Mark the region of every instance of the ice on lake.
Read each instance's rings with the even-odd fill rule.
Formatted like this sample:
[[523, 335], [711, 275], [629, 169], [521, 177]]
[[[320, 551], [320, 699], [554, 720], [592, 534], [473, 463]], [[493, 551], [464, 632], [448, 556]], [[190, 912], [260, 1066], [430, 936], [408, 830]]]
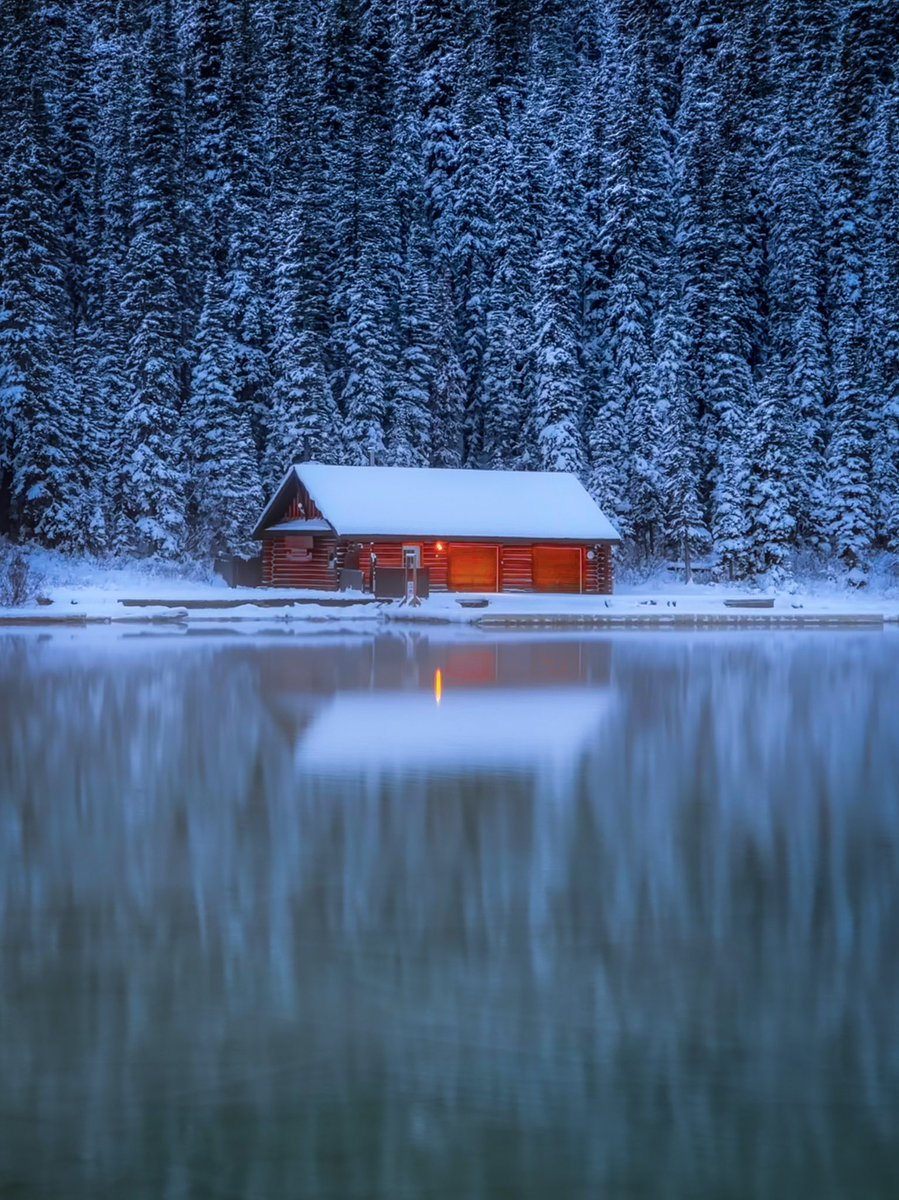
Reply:
[[43, 1197], [384, 1197], [709, 1196], [894, 1196], [899, 1185], [899, 637], [881, 633], [566, 636], [136, 637], [79, 633], [0, 636], [0, 1193]]

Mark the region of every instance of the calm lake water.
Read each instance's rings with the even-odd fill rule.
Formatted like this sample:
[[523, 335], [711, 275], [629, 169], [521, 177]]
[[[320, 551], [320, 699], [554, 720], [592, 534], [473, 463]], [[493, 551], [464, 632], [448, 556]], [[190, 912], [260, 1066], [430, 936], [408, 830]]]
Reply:
[[0, 1196], [103, 1200], [449, 1200], [637, 1197], [770, 1198], [899, 1196], [899, 635], [875, 633], [670, 634], [540, 638], [141, 636], [79, 631], [0, 636]]

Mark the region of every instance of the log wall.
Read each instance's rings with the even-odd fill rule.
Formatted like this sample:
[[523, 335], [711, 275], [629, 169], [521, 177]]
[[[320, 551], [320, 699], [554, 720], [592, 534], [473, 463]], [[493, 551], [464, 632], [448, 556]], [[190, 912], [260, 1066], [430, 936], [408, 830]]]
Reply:
[[[347, 548], [334, 538], [316, 535], [310, 557], [302, 558], [288, 536], [265, 539], [263, 546], [263, 584], [267, 586], [293, 587], [321, 590], [335, 590]], [[502, 592], [528, 593], [534, 590], [531, 544], [501, 546], [499, 587]], [[609, 545], [598, 546], [594, 560], [587, 558], [589, 546], [581, 546], [583, 589], [585, 593], [611, 594], [613, 589], [612, 549]], [[445, 592], [448, 588], [448, 563], [447, 542], [439, 552], [435, 542], [409, 542], [405, 545], [419, 545], [421, 549], [421, 565], [430, 571], [430, 591]], [[371, 554], [376, 552], [379, 566], [401, 568], [403, 564], [403, 542], [379, 542], [372, 545], [364, 544], [359, 555], [359, 567], [363, 571], [366, 589], [371, 587]], [[333, 558], [334, 566], [328, 569]]]
[[612, 547], [608, 545], [601, 545], [596, 548], [596, 557], [591, 561], [587, 556], [587, 548], [584, 548], [584, 589], [587, 593], [608, 595], [613, 593], [614, 580]]
[[528, 545], [508, 545], [502, 547], [500, 565], [500, 590], [504, 592], [515, 592], [525, 593], [533, 591], [532, 547]]
[[[300, 558], [295, 546], [298, 539], [282, 536], [265, 540], [263, 547], [263, 584], [271, 586], [324, 590], [337, 590], [339, 562], [343, 555], [337, 553], [337, 543], [334, 537], [315, 537], [309, 558]], [[330, 570], [329, 565], [332, 556], [337, 556], [338, 566]]]

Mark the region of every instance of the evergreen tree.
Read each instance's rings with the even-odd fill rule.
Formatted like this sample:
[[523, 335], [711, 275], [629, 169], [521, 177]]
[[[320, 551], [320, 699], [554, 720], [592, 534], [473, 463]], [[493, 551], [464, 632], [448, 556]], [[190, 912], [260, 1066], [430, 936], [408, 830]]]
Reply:
[[791, 433], [796, 428], [797, 416], [787, 392], [787, 376], [782, 364], [775, 360], [767, 365], [764, 377], [759, 386], [757, 402], [752, 415], [749, 452], [751, 466], [748, 551], [750, 565], [778, 582], [789, 574], [789, 562], [796, 521], [793, 512], [791, 476], [793, 466]]
[[[657, 291], [663, 266], [671, 265], [663, 225], [675, 218], [665, 195], [670, 183], [662, 127], [661, 102], [643, 57], [645, 36], [634, 16], [622, 5], [622, 24], [607, 49], [621, 59], [611, 74], [611, 111], [606, 118], [604, 171], [607, 189], [604, 222], [599, 231], [600, 252], [608, 265], [608, 288], [605, 307], [604, 352], [610, 367], [607, 384], [624, 407], [627, 505], [632, 535], [647, 553], [653, 554], [663, 512], [663, 477], [659, 465], [660, 414], [652, 386], [652, 348], [653, 326], [659, 301]], [[627, 39], [627, 50], [619, 43]]]
[[306, 460], [329, 462], [342, 460], [336, 407], [323, 365], [321, 339], [315, 334], [307, 331], [283, 335], [278, 345], [277, 359], [280, 364], [267, 413], [268, 425], [264, 477], [267, 492], [271, 492], [291, 463]]
[[459, 341], [467, 391], [465, 426], [466, 460], [475, 465], [482, 455], [484, 414], [482, 392], [482, 375], [487, 333], [486, 328], [490, 278], [491, 215], [489, 211], [490, 161], [489, 148], [494, 142], [498, 121], [495, 105], [467, 96], [462, 107], [462, 121], [465, 134], [459, 157], [459, 167], [454, 180], [456, 225], [452, 253], [459, 320]]
[[873, 419], [870, 370], [873, 362], [868, 343], [866, 292], [870, 284], [867, 267], [872, 243], [870, 196], [870, 170], [864, 131], [871, 95], [859, 94], [856, 85], [867, 69], [865, 31], [857, 42], [858, 26], [848, 20], [840, 34], [839, 56], [831, 97], [834, 136], [831, 151], [828, 191], [828, 299], [832, 382], [832, 400], [828, 414], [829, 440], [826, 452], [825, 481], [827, 498], [826, 529], [833, 554], [849, 568], [857, 582], [863, 579], [875, 533], [874, 499], [871, 481], [871, 438]]
[[456, 343], [456, 333], [451, 288], [448, 272], [444, 273], [438, 282], [435, 298], [435, 316], [434, 373], [430, 406], [431, 416], [431, 466], [454, 468], [463, 465], [463, 425], [466, 393], [464, 377]]
[[535, 446], [537, 464], [544, 470], [580, 472], [584, 466], [580, 423], [583, 400], [583, 387], [578, 352], [581, 283], [576, 241], [578, 222], [578, 203], [574, 188], [573, 153], [563, 130], [551, 164], [553, 202], [537, 265], [533, 381], [532, 439]]
[[873, 168], [875, 243], [871, 266], [870, 337], [874, 359], [871, 372], [875, 422], [872, 447], [872, 474], [876, 484], [875, 517], [877, 542], [895, 553], [899, 553], [899, 175], [895, 169], [899, 158], [899, 82], [894, 78], [882, 93], [871, 137], [871, 157]]
[[524, 464], [525, 447], [522, 432], [526, 405], [525, 386], [532, 333], [532, 250], [526, 199], [526, 176], [521, 158], [516, 148], [517, 131], [514, 117], [508, 130], [498, 134], [493, 158], [496, 164], [490, 201], [494, 221], [490, 256], [493, 269], [487, 300], [484, 355], [481, 370], [480, 403], [482, 416], [479, 442], [484, 465], [488, 467], [517, 467]]
[[18, 539], [36, 538], [49, 545], [79, 547], [83, 541], [81, 454], [79, 408], [73, 386], [71, 342], [72, 308], [66, 286], [63, 219], [56, 197], [57, 168], [51, 154], [52, 135], [44, 98], [38, 54], [42, 27], [38, 16], [27, 12], [1, 30], [5, 36], [2, 52], [2, 88], [10, 103], [0, 150], [0, 171], [5, 182], [0, 199], [0, 491], [3, 522]]
[[250, 558], [257, 550], [249, 535], [263, 502], [248, 405], [240, 399], [237, 386], [237, 355], [234, 341], [224, 326], [224, 299], [221, 287], [209, 281], [197, 336], [196, 359], [192, 373], [188, 428], [190, 451], [193, 542], [196, 553], [208, 559], [234, 554]]
[[341, 400], [344, 421], [343, 444], [347, 461], [362, 464], [369, 462], [383, 462], [386, 454], [387, 395], [390, 363], [383, 335], [382, 318], [386, 304], [386, 293], [378, 286], [377, 271], [367, 256], [359, 265], [359, 277], [349, 293], [345, 338], [346, 372]]
[[691, 559], [707, 550], [711, 540], [703, 507], [698, 382], [692, 363], [692, 339], [681, 296], [672, 287], [662, 298], [655, 337], [655, 349], [651, 383], [653, 402], [660, 424], [658, 456], [663, 500], [662, 536], [677, 558], [685, 563], [689, 576]]
[[456, 191], [454, 183], [459, 161], [459, 147], [462, 136], [459, 114], [459, 78], [463, 70], [463, 53], [457, 0], [413, 0], [413, 22], [418, 35], [420, 97], [425, 177], [425, 192], [438, 258], [442, 267], [451, 255], [456, 239]]
[[432, 302], [429, 277], [422, 249], [413, 244], [409, 249], [401, 282], [398, 319], [399, 357], [388, 392], [389, 432], [387, 442], [387, 460], [392, 465], [423, 466], [428, 464], [431, 449], [430, 416], [431, 391], [435, 384], [435, 340], [432, 319]]
[[[790, 424], [780, 435], [786, 439], [790, 461], [790, 510], [795, 518], [794, 535], [809, 543], [821, 538], [820, 483], [823, 467], [824, 429], [828, 367], [823, 291], [824, 237], [823, 181], [820, 163], [827, 146], [819, 146], [816, 122], [825, 72], [822, 47], [827, 42], [826, 7], [806, 0], [770, 0], [766, 14], [771, 60], [765, 82], [768, 98], [761, 118], [768, 144], [761, 160], [763, 168], [759, 183], [768, 227], [765, 288], [768, 323], [765, 352], [778, 364], [778, 378], [788, 404], [784, 414]], [[817, 27], [817, 37], [808, 37], [808, 30]]]
[[174, 556], [182, 550], [185, 538], [185, 469], [181, 417], [184, 358], [182, 351], [182, 302], [183, 266], [180, 260], [176, 73], [173, 59], [174, 37], [170, 4], [166, 2], [155, 12], [143, 42], [142, 71], [135, 98], [134, 131], [134, 195], [131, 238], [125, 269], [123, 314], [130, 328], [126, 366], [127, 404], [120, 427], [118, 502], [120, 543], [135, 551]]

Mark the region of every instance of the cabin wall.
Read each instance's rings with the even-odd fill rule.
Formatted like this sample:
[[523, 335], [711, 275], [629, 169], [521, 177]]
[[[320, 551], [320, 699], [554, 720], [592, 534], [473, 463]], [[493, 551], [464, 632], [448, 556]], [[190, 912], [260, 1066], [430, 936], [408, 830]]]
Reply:
[[435, 541], [424, 542], [411, 539], [407, 542], [377, 542], [370, 545], [364, 544], [360, 553], [360, 568], [363, 570], [366, 586], [370, 586], [371, 578], [371, 556], [373, 551], [377, 556], [377, 565], [383, 567], [401, 568], [403, 564], [403, 545], [421, 546], [421, 567], [429, 571], [429, 585], [431, 591], [446, 591], [448, 584], [448, 563], [446, 551], [437, 551]]
[[613, 593], [614, 580], [612, 545], [604, 544], [596, 547], [595, 559], [591, 560], [587, 557], [587, 552], [591, 547], [584, 547], [584, 591], [588, 593], [609, 595]]
[[[339, 544], [334, 537], [315, 536], [310, 557], [302, 560], [297, 553], [297, 539], [288, 535], [266, 539], [263, 545], [263, 585], [336, 591], [347, 548], [346, 544]], [[430, 591], [443, 592], [448, 590], [449, 543], [443, 543], [443, 550], [437, 551], [436, 541], [423, 542], [411, 539], [407, 542], [378, 542], [362, 545], [359, 555], [359, 567], [363, 572], [366, 590], [371, 587], [371, 555], [376, 553], [378, 566], [398, 568], [403, 567], [403, 545], [420, 545], [422, 566], [430, 572]], [[500, 592], [525, 593], [534, 591], [533, 558], [534, 544], [494, 545], [499, 553], [499, 588]], [[613, 589], [612, 549], [607, 545], [598, 546], [593, 560], [587, 555], [594, 547], [583, 544], [580, 548], [582, 591], [593, 594], [611, 594]], [[468, 543], [453, 542], [452, 546], [465, 547]]]
[[[336, 590], [338, 584], [339, 564], [342, 554], [338, 554], [336, 539], [332, 537], [315, 537], [309, 558], [301, 559], [297, 553], [299, 539], [288, 536], [281, 536], [265, 540], [263, 547], [263, 585], [268, 586], [313, 589], [318, 590]], [[328, 567], [333, 555], [338, 563], [332, 568]]]
[[500, 589], [504, 592], [519, 592], [524, 593], [533, 591], [532, 545], [506, 545], [501, 548], [500, 573]]
[[298, 486], [297, 492], [291, 499], [283, 516], [278, 520], [312, 520], [322, 518], [322, 514], [313, 501], [304, 487]]
[[[420, 545], [422, 566], [430, 571], [430, 591], [443, 592], [448, 591], [448, 578], [449, 546], [465, 546], [469, 543], [444, 543], [441, 551], [436, 550], [436, 541], [424, 542], [411, 539], [407, 543], [393, 542], [377, 542], [370, 546], [365, 544], [360, 553], [360, 567], [364, 573], [366, 588], [371, 584], [371, 553], [376, 553], [379, 566], [400, 568], [403, 564], [403, 545]], [[497, 545], [499, 552], [499, 588], [500, 592], [527, 593], [534, 591], [533, 558], [534, 544], [521, 544]], [[594, 546], [585, 544], [579, 547], [582, 557], [581, 576], [583, 593], [611, 594], [613, 587], [612, 558], [611, 547], [607, 545], [597, 547], [594, 559], [588, 559], [588, 553]]]

